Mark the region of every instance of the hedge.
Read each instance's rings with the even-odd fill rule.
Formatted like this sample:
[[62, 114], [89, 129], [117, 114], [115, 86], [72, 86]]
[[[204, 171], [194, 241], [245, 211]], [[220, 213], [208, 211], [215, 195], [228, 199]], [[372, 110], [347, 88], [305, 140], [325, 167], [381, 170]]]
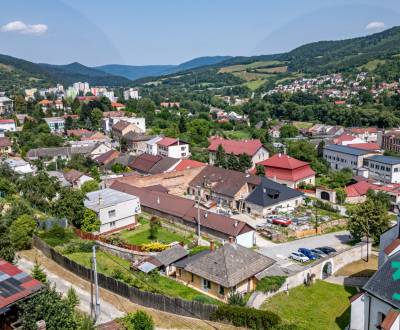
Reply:
[[269, 276], [263, 278], [257, 283], [256, 290], [259, 291], [267, 293], [268, 292], [275, 292], [279, 290], [285, 282], [286, 278], [286, 276]]
[[243, 307], [227, 305], [223, 305], [218, 307], [218, 309], [210, 315], [210, 319], [214, 321], [224, 321], [232, 324], [238, 327], [244, 327], [257, 330], [272, 329], [281, 324], [282, 320], [278, 315], [269, 311], [263, 311], [252, 308]]

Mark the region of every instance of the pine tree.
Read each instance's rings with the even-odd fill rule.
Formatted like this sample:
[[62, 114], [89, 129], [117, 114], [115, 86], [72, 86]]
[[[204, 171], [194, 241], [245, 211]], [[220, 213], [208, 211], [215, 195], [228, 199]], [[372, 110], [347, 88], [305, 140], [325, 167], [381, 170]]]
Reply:
[[32, 279], [33, 278], [43, 283], [47, 283], [47, 277], [44, 271], [40, 265], [37, 260], [35, 260], [35, 264], [31, 272]]
[[215, 162], [215, 166], [219, 167], [226, 168], [226, 154], [222, 145], [220, 144], [217, 149], [216, 154]]
[[181, 114], [179, 122], [179, 132], [181, 133], [185, 133], [187, 131], [186, 120], [183, 114]]
[[80, 299], [76, 292], [76, 290], [71, 286], [68, 290], [65, 298], [69, 306], [71, 306], [71, 308], [74, 308], [78, 306], [80, 302]]

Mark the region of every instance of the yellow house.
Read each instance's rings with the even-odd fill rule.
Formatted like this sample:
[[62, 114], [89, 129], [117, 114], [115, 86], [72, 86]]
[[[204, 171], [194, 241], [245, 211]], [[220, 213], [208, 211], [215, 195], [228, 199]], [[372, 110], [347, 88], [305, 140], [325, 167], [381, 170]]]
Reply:
[[1, 155], [6, 154], [10, 154], [12, 151], [12, 143], [8, 137], [0, 137], [0, 153]]
[[222, 300], [226, 300], [231, 293], [239, 293], [244, 294], [255, 289], [257, 280], [255, 276], [276, 262], [274, 260], [237, 244], [230, 242], [215, 250], [212, 243], [210, 250], [201, 252], [175, 263], [176, 271], [176, 278], [182, 281], [196, 289], [207, 294]]

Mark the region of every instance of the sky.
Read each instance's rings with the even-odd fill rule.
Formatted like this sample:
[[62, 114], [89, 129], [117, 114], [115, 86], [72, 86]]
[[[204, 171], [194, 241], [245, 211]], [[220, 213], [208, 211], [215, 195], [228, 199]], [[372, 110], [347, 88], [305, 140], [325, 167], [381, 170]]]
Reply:
[[91, 66], [111, 64], [147, 65], [164, 64], [178, 64], [199, 56], [229, 55], [233, 56], [240, 55], [245, 56], [277, 53], [287, 51], [306, 43], [323, 40], [336, 40], [375, 33], [400, 24], [400, 0], [211, 0], [27, 0], [1, 0], [0, 21], [0, 53], [42, 63], [61, 64], [76, 62]]

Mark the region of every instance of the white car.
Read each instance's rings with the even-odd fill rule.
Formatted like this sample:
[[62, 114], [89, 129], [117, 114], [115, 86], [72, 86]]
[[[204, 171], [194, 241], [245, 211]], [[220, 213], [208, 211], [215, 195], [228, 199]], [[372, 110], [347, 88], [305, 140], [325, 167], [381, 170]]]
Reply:
[[288, 257], [290, 258], [297, 261], [304, 262], [308, 262], [309, 260], [309, 258], [303, 254], [299, 252], [292, 252], [290, 256]]

